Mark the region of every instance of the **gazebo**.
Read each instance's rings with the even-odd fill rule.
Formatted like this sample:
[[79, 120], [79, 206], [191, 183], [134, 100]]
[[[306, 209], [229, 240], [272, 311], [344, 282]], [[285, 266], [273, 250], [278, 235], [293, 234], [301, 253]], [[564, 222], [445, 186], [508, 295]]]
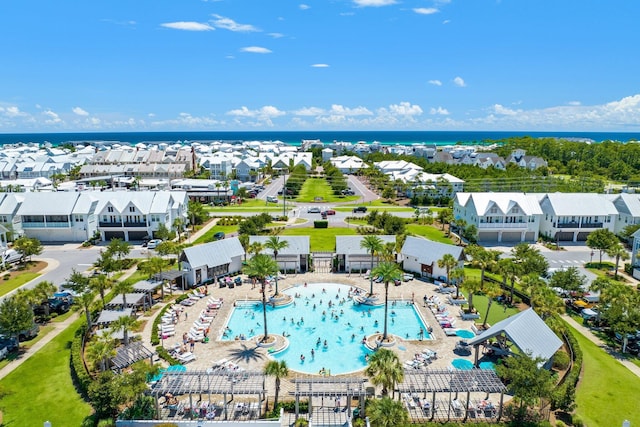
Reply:
[[113, 370], [119, 373], [123, 369], [128, 367], [139, 361], [152, 358], [154, 354], [152, 351], [143, 346], [140, 341], [134, 341], [125, 346], [119, 347], [116, 351], [116, 356], [111, 359], [111, 365]]
[[107, 325], [115, 321], [119, 318], [123, 316], [131, 316], [133, 313], [133, 309], [129, 308], [127, 308], [120, 310], [102, 310], [100, 313], [98, 318], [95, 323], [98, 325]]

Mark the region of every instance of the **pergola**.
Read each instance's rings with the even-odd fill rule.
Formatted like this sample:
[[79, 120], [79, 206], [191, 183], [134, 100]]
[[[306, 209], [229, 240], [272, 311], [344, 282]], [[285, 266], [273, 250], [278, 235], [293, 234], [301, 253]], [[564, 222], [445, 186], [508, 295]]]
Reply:
[[[313, 412], [312, 397], [329, 398], [333, 398], [346, 397], [346, 401], [350, 402], [353, 397], [358, 397], [361, 413], [364, 413], [364, 401], [367, 393], [365, 388], [366, 378], [350, 377], [303, 377], [291, 380], [295, 386], [294, 390], [288, 393], [295, 397], [295, 408], [296, 420], [299, 415], [299, 403], [300, 397], [309, 397], [309, 417]], [[347, 416], [351, 417], [351, 407], [347, 403]]]
[[[260, 371], [239, 371], [206, 369], [181, 372], [164, 372], [161, 379], [151, 386], [151, 394], [155, 397], [156, 409], [159, 414], [159, 397], [169, 394], [175, 396], [188, 394], [190, 406], [193, 407], [193, 394], [199, 394], [200, 401], [202, 401], [202, 395], [206, 393], [211, 404], [211, 395], [224, 395], [224, 419], [228, 418], [227, 404], [231, 402], [235, 395], [257, 395], [260, 401], [264, 400], [265, 392], [265, 374]], [[227, 401], [227, 395], [231, 395], [231, 399]], [[262, 414], [258, 408], [258, 417]]]
[[123, 369], [139, 361], [146, 359], [151, 359], [154, 353], [150, 350], [143, 346], [141, 342], [137, 341], [130, 343], [126, 346], [119, 347], [116, 352], [116, 356], [111, 359], [112, 369], [119, 372]]
[[[426, 400], [428, 392], [432, 394], [431, 408], [436, 408], [436, 393], [449, 393], [449, 404], [447, 410], [447, 420], [451, 417], [451, 396], [454, 392], [456, 400], [459, 393], [466, 393], [465, 411], [464, 420], [466, 421], [468, 414], [467, 408], [470, 400], [470, 392], [481, 392], [487, 394], [500, 393], [500, 401], [497, 420], [501, 419], [504, 394], [506, 388], [493, 369], [477, 369], [468, 370], [446, 369], [405, 370], [403, 382], [396, 387], [400, 393], [417, 394], [422, 393]], [[431, 421], [435, 416], [435, 411], [431, 411]]]

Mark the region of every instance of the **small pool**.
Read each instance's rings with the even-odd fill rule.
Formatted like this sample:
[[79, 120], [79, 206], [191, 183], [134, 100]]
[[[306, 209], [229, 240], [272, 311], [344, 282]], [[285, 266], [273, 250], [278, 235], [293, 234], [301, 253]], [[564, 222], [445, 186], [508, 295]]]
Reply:
[[458, 358], [453, 360], [451, 363], [452, 364], [454, 368], [461, 370], [469, 370], [473, 369], [473, 362], [470, 361], [466, 359], [462, 359]]
[[486, 369], [495, 370], [495, 364], [492, 362], [480, 362], [479, 364], [479, 368], [482, 369]]
[[460, 329], [456, 331], [456, 335], [464, 339], [471, 339], [475, 337], [475, 333], [474, 332], [469, 330]]
[[[330, 283], [317, 283], [307, 286], [297, 285], [288, 289], [284, 292], [294, 297], [291, 305], [280, 307], [267, 307], [267, 324], [270, 333], [288, 336], [289, 347], [282, 351], [269, 354], [273, 358], [286, 361], [289, 369], [301, 372], [316, 374], [323, 368], [333, 374], [341, 374], [360, 370], [367, 366], [367, 357], [371, 352], [362, 345], [362, 338], [384, 330], [384, 306], [357, 305], [349, 297], [350, 286]], [[421, 338], [425, 340], [432, 339], [425, 324], [412, 303], [397, 302], [388, 306], [388, 333], [407, 339], [416, 340]], [[244, 335], [248, 339], [261, 335], [264, 331], [262, 307], [261, 303], [246, 303], [238, 302], [227, 323], [228, 331], [218, 339], [225, 340], [234, 340], [236, 336]]]

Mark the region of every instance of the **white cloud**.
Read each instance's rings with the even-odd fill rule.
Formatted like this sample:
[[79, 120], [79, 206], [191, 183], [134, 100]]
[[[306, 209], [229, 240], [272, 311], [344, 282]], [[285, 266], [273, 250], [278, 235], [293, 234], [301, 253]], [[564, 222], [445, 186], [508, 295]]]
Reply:
[[440, 107], [434, 108], [432, 107], [429, 112], [429, 114], [434, 115], [443, 115], [445, 116], [450, 114], [448, 110], [444, 108], [439, 106]]
[[179, 30], [190, 31], [211, 31], [215, 29], [215, 28], [207, 24], [197, 22], [189, 21], [180, 21], [176, 22], [162, 23], [161, 26], [167, 28]]
[[449, 19], [445, 20], [441, 23], [445, 25], [450, 23], [451, 21], [452, 20], [447, 20]]
[[466, 87], [466, 83], [465, 82], [461, 77], [458, 76], [454, 78], [453, 81], [454, 84], [459, 87]]
[[567, 103], [567, 105], [576, 106], [582, 105], [580, 101], [571, 101]]
[[266, 48], [257, 46], [251, 46], [247, 47], [244, 47], [239, 50], [243, 52], [254, 53], [265, 54], [272, 53], [272, 51]]
[[438, 13], [440, 11], [436, 8], [414, 8], [413, 11], [418, 14], [427, 15]]
[[230, 18], [215, 14], [211, 16], [217, 19], [211, 21], [213, 25], [218, 28], [225, 29], [236, 32], [256, 32], [260, 30], [252, 25], [248, 24], [240, 24], [236, 22]]
[[359, 106], [360, 107], [351, 108], [345, 107], [342, 105], [337, 104], [333, 104], [330, 109], [329, 114], [334, 115], [354, 116], [367, 115], [373, 115], [373, 113], [365, 107]]
[[226, 113], [227, 115], [243, 117], [261, 118], [273, 118], [281, 116], [287, 114], [282, 111], [273, 106], [264, 106], [259, 109], [255, 110], [251, 110], [246, 107], [247, 106], [243, 106], [239, 109], [231, 110]]
[[516, 110], [510, 109], [500, 104], [494, 104], [492, 108], [492, 109], [495, 114], [513, 116], [519, 113]]
[[1, 113], [2, 111], [6, 117], [13, 118], [27, 116], [27, 113], [20, 111], [19, 107], [15, 106], [9, 106], [0, 110]]
[[78, 115], [79, 116], [88, 116], [89, 114], [88, 112], [80, 107], [74, 107], [72, 110], [74, 114]]
[[316, 64], [312, 64], [311, 67], [318, 68], [327, 68], [330, 66], [327, 64], [322, 63], [318, 63]]
[[307, 10], [311, 8], [309, 5], [305, 4], [300, 4], [299, 7], [299, 9], [303, 10]]
[[428, 83], [432, 85], [438, 86], [442, 86], [442, 82], [439, 80], [435, 79], [433, 80], [429, 80]]
[[268, 33], [269, 36], [275, 38], [280, 38], [284, 37], [284, 34], [275, 32], [271, 33]]
[[45, 121], [46, 124], [52, 124], [61, 123], [62, 121], [58, 114], [50, 110], [47, 110], [43, 112], [44, 115], [48, 117]]
[[322, 115], [327, 113], [324, 109], [317, 107], [303, 107], [303, 108], [293, 111], [292, 110], [292, 114], [299, 116], [317, 116]]
[[406, 116], [412, 116], [421, 115], [423, 112], [422, 108], [419, 105], [411, 104], [408, 102], [401, 102], [398, 104], [393, 104], [389, 106], [389, 110], [392, 114]]
[[396, 4], [396, 0], [353, 0], [356, 5], [360, 7], [379, 7], [391, 5]]

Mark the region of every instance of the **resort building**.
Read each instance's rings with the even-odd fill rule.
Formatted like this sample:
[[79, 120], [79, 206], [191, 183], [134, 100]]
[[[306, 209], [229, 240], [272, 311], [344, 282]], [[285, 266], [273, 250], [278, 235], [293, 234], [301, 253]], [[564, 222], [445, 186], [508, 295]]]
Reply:
[[232, 274], [240, 271], [242, 267], [242, 263], [245, 252], [238, 238], [233, 237], [190, 247], [184, 249], [179, 258], [184, 279], [188, 286], [196, 286], [205, 283], [211, 282], [222, 276]]
[[[310, 236], [278, 236], [280, 241], [287, 241], [287, 247], [278, 251], [277, 260], [280, 271], [301, 273], [307, 271], [309, 267], [310, 243]], [[250, 236], [250, 244], [257, 242], [263, 245], [262, 253], [273, 256], [273, 251], [264, 245], [271, 236]]]
[[447, 270], [438, 266], [438, 262], [446, 254], [452, 255], [458, 262], [457, 267], [463, 267], [465, 258], [464, 252], [462, 247], [436, 242], [418, 237], [408, 236], [405, 241], [400, 254], [404, 270], [415, 273], [422, 277], [441, 280], [446, 280], [447, 276]]
[[614, 230], [616, 234], [620, 234], [627, 226], [640, 224], [640, 195], [629, 193], [619, 193], [621, 194], [605, 195], [604, 196], [613, 203], [618, 213]]
[[[365, 236], [360, 235], [348, 236], [342, 236], [338, 235], [336, 238], [336, 268], [338, 272], [362, 272], [375, 267], [379, 261], [379, 256], [373, 256], [373, 264], [371, 254], [366, 250], [360, 246]], [[396, 243], [396, 235], [380, 235], [378, 236], [384, 245], [388, 243]]]
[[543, 213], [536, 196], [523, 193], [458, 193], [454, 199], [453, 212], [455, 220], [464, 220], [467, 225], [476, 225], [478, 232], [478, 242], [533, 242], [537, 241]]

